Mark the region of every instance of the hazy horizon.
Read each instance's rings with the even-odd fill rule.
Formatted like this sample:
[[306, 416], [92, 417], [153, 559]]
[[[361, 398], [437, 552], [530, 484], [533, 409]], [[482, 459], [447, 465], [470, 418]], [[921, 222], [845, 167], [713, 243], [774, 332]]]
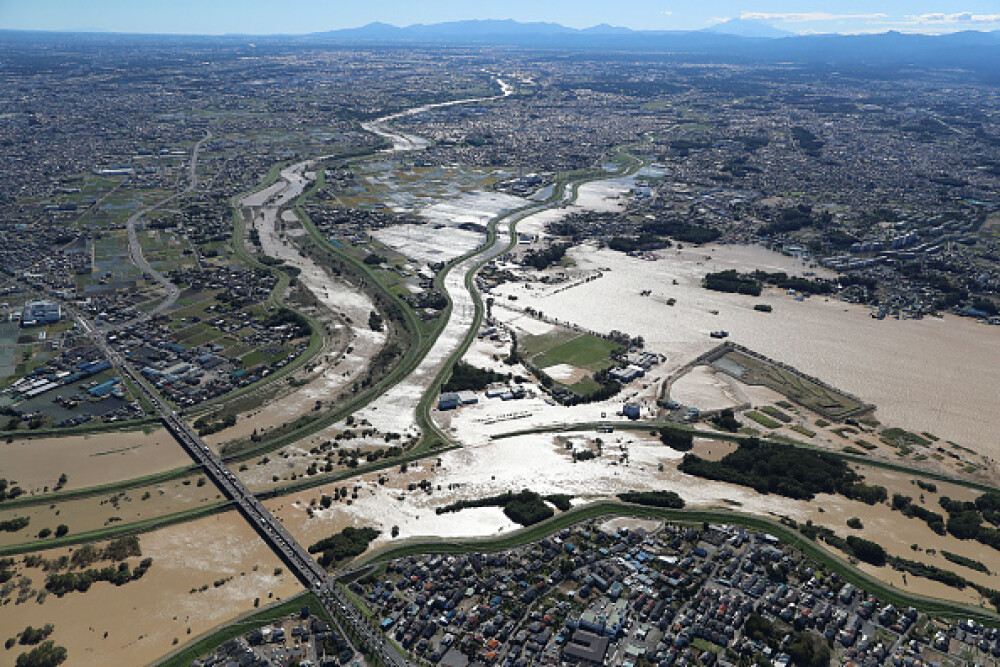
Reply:
[[360, 27], [377, 21], [400, 27], [467, 20], [514, 20], [520, 22], [551, 22], [578, 29], [604, 24], [636, 30], [700, 30], [733, 19], [750, 19], [796, 34], [825, 33], [905, 32], [936, 34], [966, 30], [1000, 30], [1000, 13], [990, 0], [970, 0], [957, 7], [935, 0], [903, 0], [816, 2], [789, 0], [765, 0], [749, 5], [728, 0], [711, 0], [696, 4], [667, 0], [638, 0], [613, 6], [593, 0], [571, 3], [561, 0], [545, 3], [511, 0], [500, 8], [484, 4], [472, 6], [457, 0], [430, 0], [415, 6], [400, 0], [381, 0], [375, 3], [349, 4], [332, 0], [290, 0], [281, 4], [259, 0], [216, 0], [210, 3], [177, 0], [169, 5], [106, 0], [79, 3], [71, 0], [40, 0], [30, 3], [0, 2], [0, 28], [16, 30], [121, 32], [126, 33], [204, 35], [294, 35]]

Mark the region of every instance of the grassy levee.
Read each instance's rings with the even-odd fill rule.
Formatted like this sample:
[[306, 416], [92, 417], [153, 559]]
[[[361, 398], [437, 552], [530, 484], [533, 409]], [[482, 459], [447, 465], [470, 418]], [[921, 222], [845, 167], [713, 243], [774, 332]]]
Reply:
[[158, 423], [159, 418], [151, 416], [132, 420], [109, 423], [90, 423], [68, 428], [59, 428], [4, 430], [0, 430], [0, 439], [6, 440], [12, 438], [17, 440], [73, 436], [117, 432], [124, 432], [140, 430], [147, 426]]
[[[492, 258], [510, 250], [513, 245], [513, 237], [506, 247], [490, 257], [485, 257], [468, 271], [464, 280], [464, 287], [469, 291], [474, 303], [473, 322], [455, 350], [447, 357], [439, 371], [419, 401], [416, 410], [416, 419], [423, 433], [422, 441], [418, 445], [418, 449], [425, 451], [450, 441], [444, 433], [439, 429], [430, 416], [430, 410], [442, 386], [450, 375], [453, 367], [465, 354], [472, 342], [482, 322], [484, 311], [481, 295], [474, 287], [475, 274]], [[453, 298], [444, 287], [444, 279], [453, 267], [478, 254], [486, 252], [495, 244], [498, 236], [497, 227], [501, 220], [514, 216], [525, 216], [532, 210], [544, 207], [530, 206], [509, 213], [491, 222], [489, 226], [486, 240], [476, 249], [450, 263], [435, 279], [436, 285], [447, 298], [449, 317], [453, 306]]]
[[887, 584], [856, 568], [832, 551], [773, 519], [731, 511], [682, 509], [676, 510], [643, 506], [611, 501], [605, 501], [574, 508], [538, 524], [495, 538], [473, 538], [461, 540], [409, 540], [399, 545], [390, 545], [374, 550], [350, 563], [351, 569], [404, 556], [432, 553], [458, 553], [503, 551], [539, 540], [557, 531], [583, 521], [597, 518], [623, 516], [664, 520], [677, 523], [700, 524], [704, 522], [739, 525], [754, 530], [773, 534], [783, 542], [802, 551], [806, 556], [818, 562], [847, 581], [887, 602], [900, 606], [912, 606], [935, 616], [953, 618], [970, 618], [995, 626], [1000, 625], [1000, 615], [981, 607], [908, 593]]
[[246, 232], [246, 221], [239, 203], [248, 193], [242, 193], [233, 199], [233, 218], [234, 226], [232, 241], [234, 254], [244, 263], [256, 269], [265, 271], [275, 276], [278, 280], [268, 299], [275, 307], [293, 310], [304, 318], [310, 326], [310, 338], [308, 347], [305, 351], [288, 364], [270, 375], [251, 385], [203, 402], [185, 411], [185, 415], [199, 415], [221, 406], [224, 410], [226, 404], [238, 398], [261, 391], [286, 378], [301, 368], [316, 356], [323, 348], [326, 342], [326, 334], [323, 325], [310, 315], [293, 309], [284, 302], [283, 296], [291, 284], [291, 277], [277, 266], [271, 266], [261, 262], [247, 252], [244, 243], [244, 236]]
[[202, 467], [198, 465], [192, 465], [187, 467], [179, 468], [107, 484], [70, 490], [30, 496], [21, 496], [17, 498], [0, 502], [0, 511], [75, 500], [110, 493], [128, 490], [154, 484], [164, 483], [197, 473]]
[[145, 414], [151, 415], [155, 414], [155, 408], [149, 398], [126, 376], [124, 382], [130, 393], [140, 404]]
[[423, 333], [415, 314], [402, 300], [385, 287], [380, 278], [361, 262], [325, 243], [321, 235], [301, 208], [296, 208], [300, 218], [319, 249], [336, 257], [338, 262], [348, 264], [381, 292], [384, 298], [398, 304], [404, 316], [404, 325], [414, 344], [408, 345], [402, 355], [402, 359], [392, 370], [371, 386], [335, 408], [314, 419], [310, 419], [300, 427], [271, 438], [266, 438], [250, 447], [244, 447], [233, 453], [234, 457], [241, 460], [273, 450], [312, 434], [336, 422], [361, 408], [413, 370], [428, 348], [427, 335]]
[[231, 505], [231, 501], [210, 504], [181, 512], [126, 524], [120, 524], [80, 533], [71, 533], [61, 537], [0, 547], [0, 557], [41, 551], [91, 542], [103, 541], [129, 535], [142, 533], [206, 517], [224, 511]]
[[[549, 198], [543, 203], [529, 205], [510, 212], [492, 221], [489, 226], [487, 240], [477, 249], [456, 260], [445, 269], [449, 270], [455, 265], [492, 247], [496, 242], [498, 225], [505, 220], [508, 226], [508, 242], [503, 248], [484, 257], [471, 268], [465, 276], [464, 285], [472, 297], [474, 304], [473, 322], [457, 347], [448, 357], [439, 372], [422, 397], [417, 407], [417, 420], [424, 434], [420, 447], [430, 448], [442, 442], [448, 442], [448, 438], [436, 426], [430, 416], [430, 410], [441, 387], [448, 379], [455, 364], [464, 356], [474, 339], [483, 320], [484, 312], [482, 297], [474, 285], [475, 276], [482, 267], [494, 258], [509, 252], [516, 244], [516, 227], [518, 222], [531, 215], [559, 204], [567, 187], [573, 187], [571, 201], [575, 201], [578, 187], [581, 183], [600, 178], [602, 173], [595, 170], [584, 170], [557, 177], [557, 184]], [[442, 271], [441, 288], [451, 305], [451, 297], [443, 287], [443, 275], [447, 274]], [[643, 163], [636, 159], [636, 169]]]
[[309, 591], [303, 591], [292, 597], [275, 603], [258, 611], [249, 612], [234, 620], [200, 635], [189, 642], [185, 646], [156, 662], [159, 667], [187, 667], [200, 657], [208, 653], [229, 640], [243, 635], [263, 625], [290, 615], [299, 613], [302, 607], [309, 607], [310, 613], [332, 624], [332, 620], [315, 594]]
[[443, 447], [429, 451], [413, 449], [397, 457], [384, 459], [350, 468], [336, 472], [302, 478], [294, 482], [254, 494], [259, 499], [264, 499], [284, 496], [317, 487], [358, 477], [370, 473], [388, 469], [395, 466], [439, 455], [457, 448], [453, 445]]
[[[495, 257], [500, 256], [509, 251], [516, 243], [515, 227], [517, 222], [527, 216], [551, 206], [553, 198], [546, 203], [526, 206], [507, 213], [489, 224], [487, 240], [477, 249], [456, 260], [455, 265], [492, 247], [495, 243], [498, 235], [497, 228], [501, 221], [508, 220], [509, 239], [507, 245], [495, 253], [483, 258], [467, 272], [463, 284], [472, 297], [474, 305], [473, 322], [455, 350], [448, 357], [437, 375], [423, 395], [417, 407], [417, 419], [425, 434], [425, 442], [420, 443], [422, 447], [429, 448], [440, 442], [448, 442], [448, 438], [436, 426], [430, 416], [430, 410], [443, 384], [447, 381], [455, 364], [464, 356], [474, 339], [482, 322], [484, 311], [482, 297], [474, 287], [475, 275], [481, 268]], [[440, 288], [452, 306], [452, 298], [443, 287], [443, 276]]]

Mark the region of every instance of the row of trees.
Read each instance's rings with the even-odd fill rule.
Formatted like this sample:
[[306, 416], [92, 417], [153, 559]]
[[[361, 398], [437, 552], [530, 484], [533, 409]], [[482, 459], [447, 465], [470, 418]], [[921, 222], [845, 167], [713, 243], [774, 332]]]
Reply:
[[899, 511], [908, 517], [913, 517], [922, 520], [936, 533], [940, 535], [946, 535], [945, 520], [941, 514], [929, 510], [919, 505], [912, 502], [912, 497], [897, 493], [893, 493], [891, 505], [893, 509]]
[[78, 572], [74, 571], [62, 573], [50, 573], [47, 578], [45, 586], [48, 591], [60, 597], [70, 592], [86, 592], [94, 582], [105, 581], [120, 586], [139, 579], [146, 573], [152, 563], [152, 558], [144, 558], [133, 571], [128, 563], [124, 561], [119, 563], [117, 567], [110, 565], [100, 569], [89, 569]]
[[676, 493], [672, 491], [657, 491], [637, 492], [634, 491], [630, 492], [619, 493], [618, 496], [622, 501], [632, 503], [649, 506], [676, 509], [682, 509], [685, 505], [684, 500]]
[[12, 519], [0, 521], [0, 531], [7, 532], [17, 532], [27, 527], [30, 523], [30, 517], [16, 517]]
[[760, 296], [762, 288], [761, 282], [747, 275], [738, 273], [736, 270], [731, 269], [723, 271], [707, 273], [703, 280], [703, 287], [710, 290], [722, 292], [742, 294], [752, 296]]
[[758, 270], [748, 274], [740, 273], [732, 269], [708, 273], [703, 280], [703, 286], [708, 289], [722, 292], [743, 294], [753, 296], [760, 296], [764, 284], [772, 285], [778, 288], [816, 294], [830, 294], [834, 289], [834, 284], [824, 280], [814, 280], [802, 277], [790, 276], [783, 272], [770, 273]]
[[721, 236], [721, 232], [712, 228], [679, 220], [659, 220], [646, 223], [641, 227], [641, 233], [649, 235], [666, 236], [677, 242], [699, 244], [709, 243], [718, 240]]
[[[0, 501], [10, 499], [14, 499], [24, 494], [24, 490], [19, 486], [10, 484], [6, 478], [0, 478]], [[13, 426], [16, 430], [17, 425]]]
[[66, 661], [67, 657], [67, 650], [63, 647], [55, 645], [52, 640], [47, 640], [30, 651], [19, 655], [15, 662], [15, 667], [56, 667]]

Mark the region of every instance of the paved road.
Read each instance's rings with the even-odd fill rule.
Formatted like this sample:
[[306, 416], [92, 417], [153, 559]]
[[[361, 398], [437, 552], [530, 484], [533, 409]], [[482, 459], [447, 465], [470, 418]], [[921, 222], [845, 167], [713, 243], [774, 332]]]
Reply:
[[166, 293], [165, 299], [151, 311], [143, 316], [129, 323], [114, 325], [118, 328], [154, 317], [167, 311], [176, 301], [180, 293], [179, 288], [160, 272], [152, 267], [144, 257], [141, 244], [139, 240], [136, 225], [142, 217], [174, 200], [193, 192], [198, 185], [197, 166], [199, 153], [204, 143], [212, 136], [210, 131], [206, 131], [206, 135], [194, 147], [188, 167], [188, 186], [171, 196], [135, 213], [129, 217], [126, 223], [130, 252], [132, 263], [144, 273], [150, 276], [165, 289]]
[[[77, 312], [71, 311], [86, 333], [90, 335], [106, 356], [152, 404], [167, 428], [277, 554], [304, 585], [316, 593], [332, 616], [349, 624], [355, 634], [386, 667], [407, 667], [411, 662], [364, 617], [339, 587], [328, 579], [327, 573], [225, 465], [220, 458], [187, 423], [184, 419], [153, 390], [125, 357], [109, 345], [103, 331]], [[194, 147], [188, 169], [188, 184], [186, 188], [152, 206], [133, 214], [126, 222], [133, 264], [165, 288], [167, 297], [141, 320], [158, 315], [170, 308], [179, 296], [179, 289], [145, 260], [135, 225], [143, 216], [192, 191], [197, 187], [197, 164], [199, 151], [212, 134], [206, 131], [206, 135]], [[402, 143], [396, 150], [410, 150], [422, 148], [414, 137], [395, 135], [383, 125], [388, 121], [427, 109], [454, 105], [479, 100], [463, 100], [428, 106], [381, 119], [369, 124], [365, 129]], [[301, 192], [306, 180], [294, 172], [292, 168], [281, 174], [291, 187], [282, 188], [285, 195], [290, 190]], [[505, 245], [498, 236], [494, 244], [475, 258], [492, 258], [503, 250]], [[244, 205], [262, 205], [276, 193], [268, 189], [258, 195], [263, 199], [260, 203], [245, 201]], [[504, 96], [511, 94], [512, 89], [500, 80]], [[277, 209], [287, 201], [288, 197], [279, 199]]]
[[332, 616], [341, 618], [352, 626], [355, 634], [389, 667], [404, 667], [409, 664], [405, 657], [366, 620], [337, 586], [328, 581], [327, 573], [281, 524], [223, 463], [221, 459], [201, 438], [147, 383], [126, 358], [107, 344], [104, 335], [82, 316], [74, 314], [85, 331], [92, 336], [108, 359], [127, 376], [154, 406], [167, 428], [228, 498], [232, 500], [241, 513], [305, 586], [316, 593]]

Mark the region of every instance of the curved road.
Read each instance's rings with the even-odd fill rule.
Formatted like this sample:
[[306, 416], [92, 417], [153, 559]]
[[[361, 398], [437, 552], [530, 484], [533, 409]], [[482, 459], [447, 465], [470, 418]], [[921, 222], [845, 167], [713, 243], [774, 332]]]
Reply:
[[[159, 395], [132, 366], [129, 360], [108, 345], [103, 332], [80, 315], [75, 314], [85, 332], [93, 336], [106, 355], [150, 401], [171, 433], [227, 497], [231, 499], [241, 513], [307, 588], [316, 593], [332, 616], [349, 624], [357, 637], [373, 651], [387, 667], [405, 667], [410, 664], [407, 658], [356, 610], [348, 597], [328, 579], [327, 573], [282, 525], [223, 463], [221, 459]], [[489, 241], [457, 263], [446, 277], [445, 286], [455, 305], [470, 305], [474, 308], [462, 308], [463, 315], [460, 319], [454, 306], [448, 325], [466, 329], [474, 324], [476, 315], [470, 317], [469, 311], [480, 312], [475, 303], [473, 277], [482, 266], [509, 248], [514, 224], [525, 216], [558, 204], [562, 200], [536, 204], [491, 220]], [[167, 289], [166, 298], [141, 320], [165, 312], [177, 299], [180, 290], [145, 260], [135, 225], [142, 216], [194, 190], [198, 184], [196, 169], [199, 150], [212, 134], [206, 131], [206, 136], [195, 145], [188, 170], [189, 182], [185, 189], [131, 216], [127, 224], [133, 263]], [[276, 216], [280, 210], [305, 190], [309, 183], [304, 170], [318, 159], [313, 159], [283, 169], [277, 183], [244, 199], [240, 204], [262, 214]], [[498, 78], [504, 93], [500, 96], [429, 105], [366, 123], [365, 129], [393, 140], [393, 151], [419, 150], [430, 144], [424, 139], [392, 130], [385, 124], [394, 119], [430, 109], [509, 96], [513, 90]], [[414, 371], [423, 395], [455, 353], [467, 344], [467, 334], [455, 349], [453, 341], [441, 336]], [[500, 221], [508, 221], [508, 227], [499, 230]]]
[[132, 263], [144, 273], [150, 276], [166, 290], [165, 299], [149, 312], [136, 319], [124, 324], [116, 324], [114, 328], [119, 328], [155, 317], [167, 311], [176, 301], [180, 293], [179, 288], [160, 272], [151, 266], [144, 256], [141, 244], [138, 237], [136, 224], [141, 218], [149, 213], [162, 207], [170, 202], [193, 192], [198, 184], [197, 168], [198, 156], [203, 144], [212, 136], [210, 131], [206, 130], [206, 135], [194, 146], [188, 168], [188, 183], [187, 187], [147, 208], [140, 210], [129, 217], [126, 224], [129, 242], [130, 255]]

